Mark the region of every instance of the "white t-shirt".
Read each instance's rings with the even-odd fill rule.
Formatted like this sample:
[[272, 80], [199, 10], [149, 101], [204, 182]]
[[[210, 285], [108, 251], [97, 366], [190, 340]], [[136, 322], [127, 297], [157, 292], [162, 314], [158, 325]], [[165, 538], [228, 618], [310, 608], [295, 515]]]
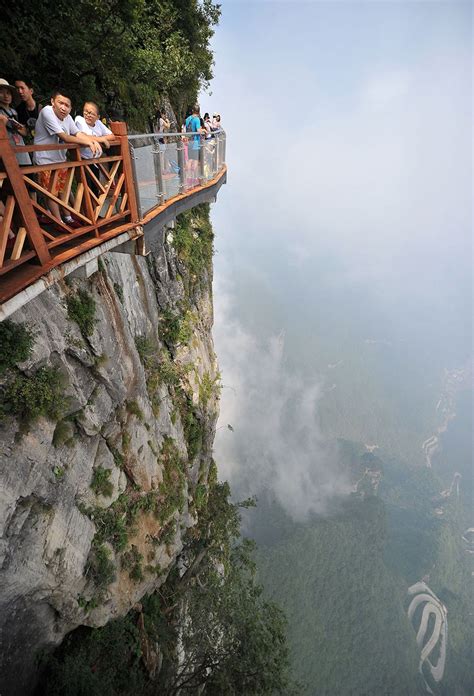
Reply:
[[[57, 134], [63, 132], [70, 135], [76, 135], [79, 131], [70, 115], [66, 116], [63, 120], [59, 119], [55, 114], [52, 106], [47, 104], [40, 112], [35, 125], [34, 145], [49, 145], [63, 143]], [[34, 153], [34, 162], [39, 165], [66, 161], [67, 150], [59, 150], [39, 151]]]
[[[99, 137], [112, 134], [112, 131], [108, 127], [104, 125], [102, 121], [98, 119], [92, 127], [87, 124], [83, 116], [77, 116], [75, 120], [75, 124], [79, 130], [88, 135]], [[81, 148], [81, 156], [86, 159], [90, 159], [94, 157], [93, 153], [89, 147]]]

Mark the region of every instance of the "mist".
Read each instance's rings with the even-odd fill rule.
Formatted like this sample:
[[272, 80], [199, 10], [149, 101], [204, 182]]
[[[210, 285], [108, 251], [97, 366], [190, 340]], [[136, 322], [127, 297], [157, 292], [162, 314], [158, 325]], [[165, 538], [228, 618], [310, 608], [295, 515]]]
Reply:
[[318, 425], [318, 403], [324, 388], [322, 383], [305, 381], [303, 377], [290, 371], [285, 354], [285, 339], [283, 334], [270, 336], [264, 340], [255, 339], [233, 319], [233, 309], [230, 298], [224, 287], [215, 287], [216, 309], [219, 320], [215, 330], [215, 339], [220, 351], [220, 364], [223, 378], [221, 410], [215, 450], [220, 474], [234, 483], [234, 494], [238, 497], [245, 497], [269, 491], [293, 519], [304, 520], [311, 514], [325, 514], [333, 498], [347, 495], [350, 490], [350, 482], [347, 475], [339, 465], [337, 447], [323, 438]]
[[442, 387], [443, 371], [464, 365], [472, 353], [472, 190], [471, 4], [402, 2], [240, 3], [224, 2], [222, 23], [215, 40], [217, 70], [211, 96], [202, 96], [201, 103], [219, 109], [228, 135], [229, 181], [213, 211], [217, 253], [215, 260], [215, 342], [224, 384], [216, 456], [222, 475], [250, 492], [268, 484], [283, 506], [297, 516], [325, 510], [332, 499], [350, 489], [338, 465], [334, 442], [339, 436], [385, 447], [416, 463], [421, 442], [435, 427], [435, 405]]

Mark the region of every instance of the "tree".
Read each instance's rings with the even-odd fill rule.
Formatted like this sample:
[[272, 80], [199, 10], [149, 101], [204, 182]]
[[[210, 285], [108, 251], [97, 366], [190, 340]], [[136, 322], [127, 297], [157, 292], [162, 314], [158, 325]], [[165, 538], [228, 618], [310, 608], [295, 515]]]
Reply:
[[211, 80], [213, 59], [209, 43], [220, 14], [219, 6], [208, 0], [83, 0], [74, 4], [64, 0], [44, 0], [40, 4], [19, 0], [5, 7], [2, 17], [2, 29], [9, 38], [0, 58], [1, 74], [9, 76], [10, 80], [17, 78], [32, 79], [44, 101], [48, 102], [50, 91], [59, 84], [72, 91], [76, 108], [86, 99], [94, 99], [108, 111], [123, 117], [135, 128], [145, 128], [165, 96], [169, 96], [182, 117], [186, 105], [195, 100], [199, 89]]
[[[266, 600], [255, 578], [255, 566], [252, 559], [253, 543], [240, 538], [240, 507], [252, 504], [250, 500], [237, 505], [229, 502], [230, 491], [227, 483], [216, 483], [211, 472], [207, 501], [200, 510], [198, 526], [190, 531], [182, 558], [184, 573], [175, 569], [158, 591], [142, 599], [140, 610], [85, 634], [84, 629], [68, 640], [51, 662], [43, 693], [73, 696], [132, 696], [175, 696], [186, 693], [214, 696], [261, 696], [296, 694], [298, 687], [292, 683], [289, 673], [289, 658], [286, 637], [286, 621], [282, 611], [273, 603]], [[158, 655], [162, 656], [161, 669], [157, 670]], [[155, 655], [152, 661], [146, 656]]]

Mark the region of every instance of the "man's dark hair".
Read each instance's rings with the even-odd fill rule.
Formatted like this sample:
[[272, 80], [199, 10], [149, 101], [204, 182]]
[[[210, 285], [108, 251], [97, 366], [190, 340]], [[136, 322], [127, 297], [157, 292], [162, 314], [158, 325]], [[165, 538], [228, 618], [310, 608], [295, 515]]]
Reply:
[[22, 77], [16, 77], [14, 81], [14, 83], [19, 82], [17, 81], [24, 82], [27, 86], [27, 87], [31, 89], [34, 87], [33, 83], [30, 78], [26, 78], [21, 76]]
[[93, 106], [96, 110], [99, 115], [100, 115], [100, 110], [99, 105], [95, 102], [91, 100], [86, 100], [84, 103], [83, 108], [88, 104]]
[[61, 87], [56, 87], [52, 92], [51, 98], [53, 99], [60, 95], [67, 98], [72, 102], [72, 98], [70, 93], [68, 89]]

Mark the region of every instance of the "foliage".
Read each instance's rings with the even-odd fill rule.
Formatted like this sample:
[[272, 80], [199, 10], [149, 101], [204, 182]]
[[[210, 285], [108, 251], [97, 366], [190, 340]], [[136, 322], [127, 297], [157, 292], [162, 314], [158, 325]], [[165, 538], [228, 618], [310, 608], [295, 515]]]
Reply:
[[206, 407], [214, 392], [219, 389], [220, 374], [213, 379], [209, 372], [205, 372], [200, 383], [199, 388], [199, 398], [202, 405]]
[[59, 418], [62, 410], [65, 406], [65, 399], [63, 395], [63, 380], [59, 371], [55, 368], [42, 367], [35, 374], [29, 377], [19, 373], [8, 383], [2, 389], [0, 397], [0, 412], [4, 415], [13, 414], [25, 423], [32, 421], [41, 416], [47, 417], [53, 420]]
[[97, 529], [94, 541], [98, 546], [106, 542], [110, 543], [116, 551], [121, 551], [125, 549], [128, 539], [130, 520], [128, 516], [129, 501], [126, 495], [122, 494], [110, 507], [106, 509], [96, 508], [92, 510], [87, 510], [87, 514], [92, 518]]
[[192, 336], [192, 315], [188, 312], [181, 314], [168, 308], [162, 311], [159, 321], [159, 333], [160, 337], [165, 343], [171, 347], [181, 344], [188, 344]]
[[180, 405], [181, 420], [183, 424], [185, 440], [186, 440], [189, 460], [192, 461], [202, 449], [204, 434], [204, 425], [200, 416], [194, 408], [190, 399], [186, 397], [181, 400]]
[[209, 204], [201, 204], [188, 212], [178, 215], [174, 232], [174, 239], [173, 243], [180, 260], [185, 266], [188, 272], [183, 279], [188, 294], [192, 294], [195, 289], [204, 280], [210, 281], [212, 274], [212, 263], [214, 234], [209, 218]]
[[157, 516], [161, 523], [165, 523], [174, 512], [182, 510], [185, 502], [185, 496], [184, 487], [185, 483], [184, 464], [180, 455], [172, 439], [165, 436], [160, 456], [160, 461], [163, 466], [163, 479], [159, 487], [160, 497], [160, 502], [156, 512]]
[[136, 336], [135, 342], [140, 359], [143, 364], [145, 371], [148, 394], [155, 412], [157, 412], [161, 401], [160, 394], [160, 388], [164, 385], [171, 387], [178, 387], [182, 374], [182, 368], [172, 360], [167, 350], [160, 351], [155, 341], [149, 337], [143, 336]]
[[108, 623], [105, 627], [92, 630], [82, 628], [69, 635], [65, 640], [63, 645], [50, 662], [46, 679], [39, 692], [53, 696], [115, 696], [119, 694], [145, 694], [144, 687], [147, 680], [145, 674], [140, 666], [141, 653], [139, 633], [133, 611], [125, 617]]
[[200, 510], [204, 505], [206, 501], [207, 491], [207, 487], [203, 484], [198, 484], [194, 492], [194, 502], [197, 510]]
[[55, 465], [53, 469], [53, 473], [56, 479], [60, 480], [64, 477], [65, 473], [65, 468], [59, 465]]
[[113, 286], [116, 294], [122, 304], [124, 303], [124, 298], [123, 287], [119, 283], [115, 282], [114, 281]]
[[142, 411], [135, 400], [130, 400], [126, 402], [126, 406], [128, 413], [129, 413], [136, 416], [140, 421], [144, 421], [144, 415]]
[[93, 298], [86, 290], [79, 289], [77, 293], [72, 293], [67, 296], [67, 309], [69, 318], [77, 323], [84, 337], [91, 335], [94, 331], [96, 306]]
[[[194, 101], [199, 91], [212, 77], [212, 54], [209, 43], [220, 14], [219, 7], [210, 0], [169, 0], [165, 3], [158, 0], [85, 0], [72, 6], [64, 0], [48, 0], [32, 4], [24, 0], [6, 7], [2, 17], [3, 28], [10, 38], [2, 56], [1, 73], [12, 80], [21, 77], [32, 77], [44, 102], [49, 101], [50, 90], [59, 83], [72, 92], [77, 110], [87, 98], [98, 101], [109, 113], [113, 111], [124, 117], [135, 129], [147, 127], [164, 95], [168, 95], [182, 117], [186, 106]], [[64, 21], [74, 28], [73, 32], [64, 31]]]
[[[285, 636], [285, 620], [280, 609], [263, 597], [261, 587], [256, 583], [251, 543], [239, 541], [240, 507], [229, 501], [230, 490], [227, 484], [216, 483], [209, 492], [208, 500], [201, 513], [198, 534], [191, 533], [183, 556], [187, 569], [183, 576], [173, 572], [159, 591], [141, 599], [141, 612], [132, 611], [124, 618], [112, 621], [103, 628], [75, 631], [51, 660], [44, 686], [44, 693], [97, 696], [153, 696], [172, 696], [183, 690], [215, 696], [268, 696], [279, 694], [286, 696], [297, 693], [288, 675], [288, 652]], [[163, 657], [162, 668], [152, 682], [146, 677], [144, 648], [156, 642]], [[140, 554], [132, 548], [124, 563], [129, 567], [141, 562]]]
[[55, 428], [53, 436], [53, 444], [55, 447], [59, 447], [63, 445], [72, 446], [74, 439], [74, 426], [70, 419], [63, 419], [58, 422]]
[[142, 569], [143, 555], [138, 550], [136, 546], [132, 545], [130, 549], [123, 554], [121, 562], [122, 568], [126, 569], [129, 573], [130, 578], [135, 581], [138, 582], [143, 580], [143, 573]]
[[106, 469], [99, 465], [94, 469], [93, 474], [92, 480], [90, 486], [96, 495], [102, 495], [106, 497], [110, 497], [113, 492], [113, 485], [110, 479], [111, 471], [110, 469]]
[[0, 323], [0, 375], [10, 368], [21, 362], [25, 361], [31, 354], [34, 338], [32, 333], [24, 323], [16, 323], [9, 319], [7, 319]]
[[89, 567], [87, 573], [93, 580], [99, 592], [105, 590], [108, 585], [115, 580], [115, 566], [110, 557], [110, 550], [102, 543], [94, 543], [92, 549], [89, 559]]
[[156, 344], [153, 340], [146, 336], [137, 335], [135, 338], [135, 345], [140, 359], [144, 366], [147, 367], [148, 362], [156, 352], [157, 348]]
[[264, 584], [268, 596], [281, 604], [289, 619], [288, 635], [291, 648], [292, 665], [296, 675], [308, 685], [305, 694], [322, 696], [364, 694], [375, 696], [382, 694], [418, 694], [417, 651], [414, 632], [408, 621], [404, 607], [406, 585], [390, 573], [384, 562], [384, 549], [386, 541], [386, 521], [384, 503], [372, 495], [364, 499], [352, 499], [342, 511], [327, 518], [312, 519], [304, 523], [296, 523], [285, 515], [274, 500], [260, 500], [255, 524], [268, 527], [260, 531], [268, 538], [258, 555], [259, 576]]

